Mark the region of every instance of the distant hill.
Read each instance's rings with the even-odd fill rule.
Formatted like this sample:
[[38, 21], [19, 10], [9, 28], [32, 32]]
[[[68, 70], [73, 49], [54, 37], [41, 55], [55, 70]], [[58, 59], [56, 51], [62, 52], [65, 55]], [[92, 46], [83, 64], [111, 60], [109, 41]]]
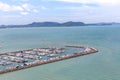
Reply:
[[42, 27], [40, 26], [45, 27], [47, 26], [48, 27], [61, 26], [82, 26], [86, 24], [82, 22], [74, 22], [71, 21], [63, 23], [53, 22], [34, 22], [30, 24], [27, 25], [31, 26]]
[[86, 24], [83, 22], [76, 22], [71, 21], [63, 23], [53, 22], [34, 22], [30, 24], [24, 25], [1, 25], [0, 28], [15, 28], [28, 27], [66, 27], [79, 26], [88, 26], [93, 25], [98, 26], [103, 25], [107, 25], [120, 24], [120, 23], [98, 23], [90, 24]]
[[68, 22], [63, 23], [60, 25], [65, 26], [82, 26], [87, 25], [85, 23], [81, 22], [74, 22], [70, 21]]
[[41, 26], [45, 27], [45, 26], [49, 27], [50, 25], [50, 27], [55, 26], [61, 26], [61, 24], [57, 22], [34, 22], [30, 24], [27, 25], [30, 26], [35, 27], [33, 26], [39, 27], [43, 27]]

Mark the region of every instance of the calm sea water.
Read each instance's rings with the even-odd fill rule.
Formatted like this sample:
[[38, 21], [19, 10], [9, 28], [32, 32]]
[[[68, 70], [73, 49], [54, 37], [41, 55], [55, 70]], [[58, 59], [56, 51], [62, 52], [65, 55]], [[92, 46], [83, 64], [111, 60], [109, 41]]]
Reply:
[[0, 76], [0, 80], [119, 80], [120, 78], [120, 26], [116, 25], [112, 26], [92, 26], [74, 27], [66, 28], [68, 27], [60, 28], [53, 27], [53, 28], [24, 28], [4, 29], [0, 29], [0, 53], [5, 52], [19, 50], [31, 48], [35, 48], [53, 46], [57, 46], [62, 47], [66, 45], [82, 45], [91, 46], [96, 48], [100, 51], [99, 52], [95, 54], [83, 56], [66, 60], [53, 63], [35, 67], [23, 70], [13, 72], [1, 75]]

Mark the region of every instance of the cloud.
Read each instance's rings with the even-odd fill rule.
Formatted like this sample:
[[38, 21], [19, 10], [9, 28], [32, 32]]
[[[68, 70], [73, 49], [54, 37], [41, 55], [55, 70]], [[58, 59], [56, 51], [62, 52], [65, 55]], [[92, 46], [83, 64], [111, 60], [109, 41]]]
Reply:
[[36, 9], [34, 9], [33, 12], [37, 13], [40, 12]]
[[12, 5], [5, 3], [4, 3], [0, 1], [0, 11], [7, 12], [15, 12], [19, 13], [23, 15], [26, 15], [30, 13], [28, 12], [37, 12], [37, 11], [34, 6], [31, 5], [27, 3], [25, 3], [21, 5]]
[[[59, 1], [72, 3], [76, 3], [87, 4], [92, 4], [90, 3], [94, 4], [105, 5], [120, 5], [120, 0], [51, 0], [52, 1]], [[49, 0], [49, 1], [50, 1], [50, 0]]]
[[18, 3], [18, 1], [23, 2], [28, 2], [30, 0], [11, 0], [13, 1], [17, 1]]
[[30, 0], [28, 0], [21, 0], [19, 1], [26, 2]]
[[27, 12], [21, 12], [22, 15], [26, 15], [30, 13]]
[[22, 8], [27, 11], [31, 11], [31, 5], [30, 5], [26, 3], [20, 6], [22, 7]]
[[44, 6], [41, 6], [42, 11], [43, 10], [44, 10], [48, 9]]
[[5, 3], [0, 2], [0, 10], [5, 11], [23, 11], [23, 8], [20, 6], [9, 5]]

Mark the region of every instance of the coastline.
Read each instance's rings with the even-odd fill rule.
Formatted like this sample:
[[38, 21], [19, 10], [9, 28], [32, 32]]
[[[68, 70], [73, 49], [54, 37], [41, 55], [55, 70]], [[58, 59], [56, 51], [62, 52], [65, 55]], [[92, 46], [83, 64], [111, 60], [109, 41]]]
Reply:
[[106, 26], [109, 25], [107, 26], [114, 25], [120, 25], [120, 23], [115, 23], [111, 22], [107, 23], [104, 22], [100, 23], [91, 23], [87, 24], [89, 23], [80, 22], [76, 22], [70, 21], [61, 23], [59, 22], [54, 22], [48, 21], [50, 22], [33, 22], [29, 24], [13, 25], [15, 24], [11, 25], [0, 25], [0, 29], [13, 28], [23, 28], [36, 27], [72, 27], [77, 26], [75, 27], [86, 26]]

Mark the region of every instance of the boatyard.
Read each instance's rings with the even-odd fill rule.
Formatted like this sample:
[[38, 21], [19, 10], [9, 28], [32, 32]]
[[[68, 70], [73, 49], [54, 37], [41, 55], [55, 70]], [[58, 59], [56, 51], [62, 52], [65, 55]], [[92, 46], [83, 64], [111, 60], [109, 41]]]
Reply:
[[63, 60], [75, 57], [89, 54], [93, 53], [98, 52], [98, 50], [94, 48], [90, 47], [80, 46], [66, 46], [63, 48], [53, 47], [41, 48], [37, 48], [33, 49], [23, 50], [12, 52], [1, 53], [0, 56], [0, 74], [1, 74], [14, 71], [23, 69], [28, 68], [35, 66], [36, 66], [40, 65], [54, 62]]

